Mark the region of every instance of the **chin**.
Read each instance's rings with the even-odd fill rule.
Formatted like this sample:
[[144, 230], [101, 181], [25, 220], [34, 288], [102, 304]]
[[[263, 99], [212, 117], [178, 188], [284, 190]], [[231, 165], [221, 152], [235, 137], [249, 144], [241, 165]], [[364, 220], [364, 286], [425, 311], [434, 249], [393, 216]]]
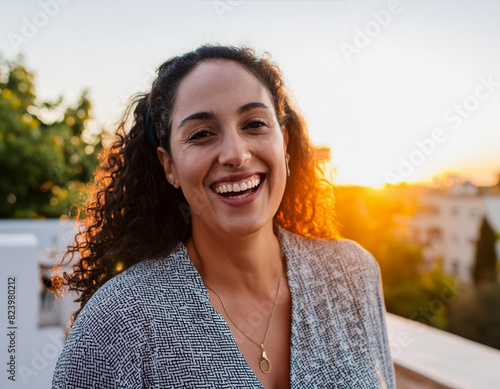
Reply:
[[242, 236], [255, 234], [265, 228], [269, 223], [272, 225], [273, 219], [261, 221], [254, 220], [250, 220], [247, 218], [241, 218], [240, 220], [236, 220], [228, 221], [216, 227], [214, 225], [214, 229], [217, 229], [225, 235], [242, 237]]

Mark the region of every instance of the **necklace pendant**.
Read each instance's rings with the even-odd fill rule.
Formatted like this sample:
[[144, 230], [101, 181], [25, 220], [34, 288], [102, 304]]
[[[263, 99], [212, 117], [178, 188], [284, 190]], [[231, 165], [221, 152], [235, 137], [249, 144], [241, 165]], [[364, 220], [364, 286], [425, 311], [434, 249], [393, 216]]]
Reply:
[[267, 355], [263, 344], [261, 344], [262, 352], [260, 367], [263, 373], [268, 374], [270, 373], [272, 369], [272, 365], [270, 360], [267, 357]]

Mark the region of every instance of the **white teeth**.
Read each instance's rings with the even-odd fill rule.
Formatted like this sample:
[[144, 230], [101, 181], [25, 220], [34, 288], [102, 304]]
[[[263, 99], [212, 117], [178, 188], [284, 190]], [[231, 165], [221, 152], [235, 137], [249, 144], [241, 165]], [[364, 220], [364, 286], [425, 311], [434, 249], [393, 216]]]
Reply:
[[255, 176], [245, 182], [243, 181], [239, 183], [229, 184], [217, 185], [215, 188], [215, 192], [218, 193], [222, 193], [235, 192], [235, 193], [247, 190], [248, 189], [254, 188], [259, 185], [261, 181], [259, 176], [255, 177]]
[[235, 196], [230, 196], [229, 199], [240, 199], [248, 196], [249, 194], [250, 196], [250, 193], [246, 193], [246, 194]]

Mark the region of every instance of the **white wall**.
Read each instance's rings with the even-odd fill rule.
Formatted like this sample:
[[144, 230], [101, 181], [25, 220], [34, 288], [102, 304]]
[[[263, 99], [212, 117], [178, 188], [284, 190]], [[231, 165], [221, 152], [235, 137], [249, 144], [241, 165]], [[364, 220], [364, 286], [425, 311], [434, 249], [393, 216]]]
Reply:
[[[410, 238], [416, 238], [416, 242], [425, 246], [424, 251], [424, 260], [430, 264], [438, 258], [442, 258], [444, 271], [455, 276], [463, 282], [469, 282], [471, 278], [471, 271], [475, 258], [476, 242], [479, 236], [482, 220], [485, 214], [495, 230], [500, 232], [500, 196], [484, 196], [477, 193], [458, 193], [443, 192], [428, 194], [422, 198], [422, 204], [426, 206], [427, 212], [418, 213], [408, 221], [410, 230], [419, 234], [409, 233]], [[438, 229], [441, 233], [440, 239], [428, 239], [428, 232], [433, 229]], [[497, 251], [500, 255], [500, 241], [497, 241]]]
[[[0, 225], [0, 318], [0, 327], [3, 334], [0, 338], [0, 378], [0, 388], [50, 388], [54, 367], [65, 342], [65, 331], [69, 323], [71, 313], [76, 309], [78, 304], [74, 303], [75, 294], [66, 293], [56, 301], [52, 294], [48, 295], [53, 301], [49, 304], [42, 306], [41, 301], [42, 282], [41, 275], [44, 270], [41, 264], [49, 267], [58, 264], [65, 247], [73, 241], [75, 224], [71, 221], [61, 222], [57, 220], [1, 220]], [[8, 307], [9, 280], [15, 280], [15, 291], [12, 284], [10, 292], [15, 296], [16, 310], [14, 325], [9, 325]], [[10, 355], [15, 355], [15, 381], [9, 380], [8, 363]], [[8, 352], [10, 339], [7, 335], [11, 331], [15, 331], [12, 335], [15, 354]], [[61, 270], [70, 271], [69, 266]]]
[[58, 253], [58, 257], [53, 257], [54, 265], [68, 245], [72, 244], [76, 233], [77, 232], [75, 222], [72, 220], [46, 219], [6, 219], [0, 221], [0, 234], [6, 234], [29, 233], [35, 235], [39, 243], [40, 252], [44, 252], [55, 249]]
[[[38, 250], [38, 242], [34, 234], [0, 234], [0, 290], [2, 295], [0, 299], [0, 324], [2, 332], [0, 339], [0, 359], [2, 367], [0, 371], [0, 382], [2, 388], [50, 388], [51, 380], [55, 364], [64, 344], [64, 332], [62, 327], [38, 328], [39, 300], [39, 267], [37, 262]], [[9, 299], [15, 304], [8, 304]], [[9, 310], [8, 306], [15, 308]], [[10, 366], [14, 369], [9, 371]]]

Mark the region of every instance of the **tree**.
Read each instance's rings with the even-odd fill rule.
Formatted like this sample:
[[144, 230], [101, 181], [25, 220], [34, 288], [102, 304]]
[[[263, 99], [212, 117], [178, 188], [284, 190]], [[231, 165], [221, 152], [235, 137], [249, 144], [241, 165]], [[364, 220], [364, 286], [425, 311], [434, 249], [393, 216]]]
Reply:
[[484, 217], [481, 225], [480, 236], [476, 244], [476, 249], [475, 262], [473, 268], [472, 274], [474, 282], [477, 285], [485, 282], [488, 283], [494, 283], [497, 279], [496, 267], [497, 263], [497, 257], [495, 245], [496, 241], [496, 236], [494, 231], [488, 221], [486, 217]]
[[497, 257], [495, 248], [496, 236], [486, 217], [484, 217], [481, 225], [480, 236], [476, 244], [476, 255], [472, 273], [474, 285], [469, 286], [457, 302], [453, 304], [449, 313], [449, 331], [474, 341], [478, 342], [500, 349], [500, 286], [497, 281], [496, 267]]
[[380, 190], [360, 187], [342, 187], [336, 189], [337, 212], [343, 236], [358, 242], [374, 255], [380, 266], [386, 307], [389, 312], [443, 329], [447, 324], [447, 312], [449, 304], [457, 298], [457, 288], [455, 280], [443, 273], [439, 262], [432, 271], [422, 271], [422, 248], [396, 238], [394, 232], [396, 227], [395, 215], [411, 215], [415, 209], [420, 191], [416, 188], [401, 185]]
[[386, 243], [383, 250], [379, 251], [377, 257], [381, 270], [386, 308], [391, 313], [442, 329], [447, 327], [447, 313], [450, 303], [454, 302], [458, 296], [457, 285], [454, 279], [443, 272], [439, 261], [431, 271], [421, 271], [422, 252], [420, 248], [403, 242], [394, 240]]
[[76, 105], [68, 108], [61, 97], [57, 102], [41, 101], [37, 99], [34, 84], [34, 75], [24, 67], [21, 60], [12, 62], [0, 60], [0, 218], [28, 218], [69, 216], [72, 204], [80, 205], [85, 191], [85, 184], [91, 179], [98, 162], [98, 154], [102, 147], [102, 136], [91, 136], [84, 130], [90, 118], [91, 104], [85, 91]]
[[497, 283], [490, 283], [486, 282], [477, 287], [469, 287], [465, 290], [456, 303], [452, 305], [449, 314], [449, 331], [458, 335], [469, 339], [495, 348], [500, 349], [500, 285]]

